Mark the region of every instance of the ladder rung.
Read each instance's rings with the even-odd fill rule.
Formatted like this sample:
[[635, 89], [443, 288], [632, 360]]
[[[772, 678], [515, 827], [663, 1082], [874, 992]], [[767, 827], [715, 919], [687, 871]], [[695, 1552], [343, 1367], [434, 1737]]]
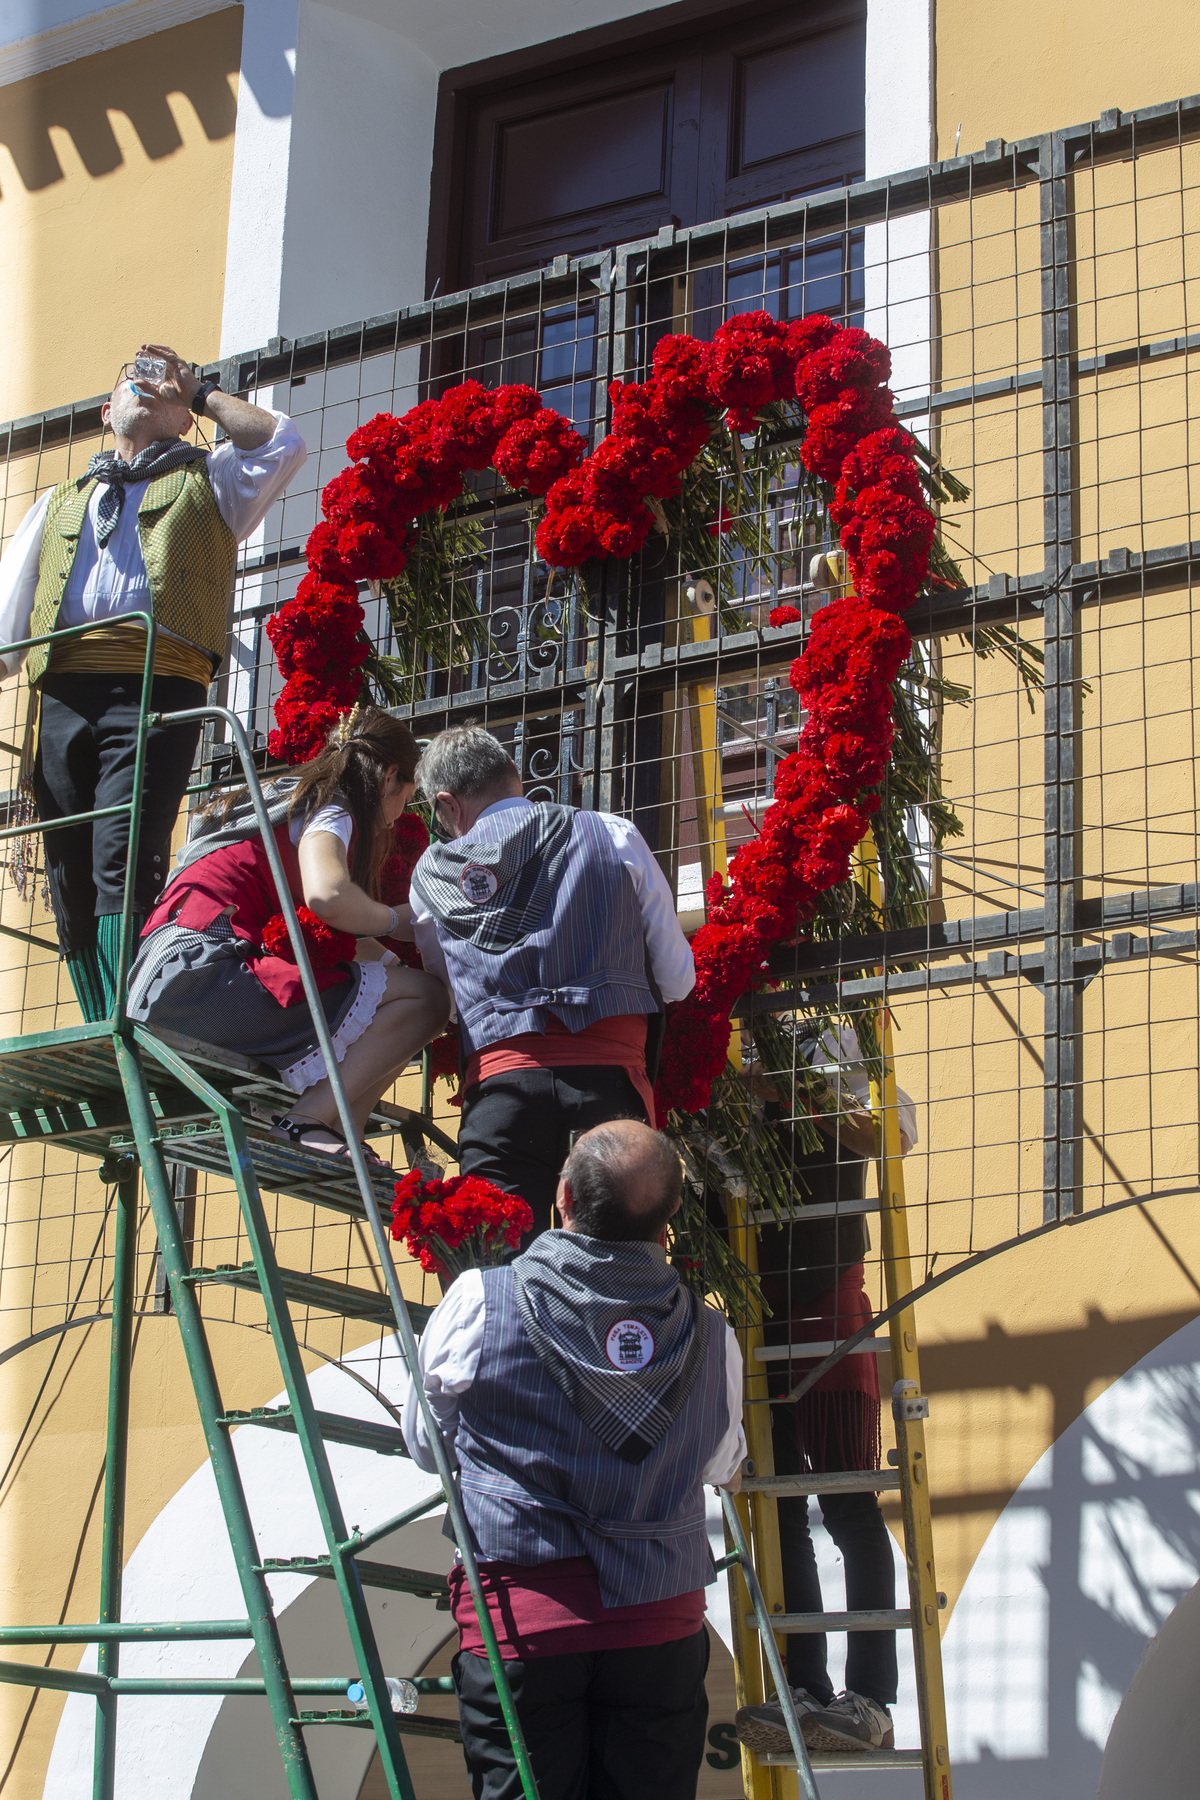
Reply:
[[[322, 1277], [281, 1269], [279, 1275], [288, 1300], [350, 1318], [367, 1319], [389, 1326], [394, 1323], [390, 1300], [386, 1294], [337, 1283]], [[212, 1269], [194, 1269], [187, 1278], [190, 1282], [229, 1285], [257, 1292], [261, 1289], [253, 1262], [240, 1265], [219, 1265]], [[433, 1310], [430, 1306], [410, 1303], [408, 1309], [415, 1333], [421, 1332]]]
[[[438, 1600], [448, 1600], [449, 1588], [447, 1580], [443, 1576], [398, 1566], [353, 1558], [354, 1563], [364, 1586], [405, 1593]], [[265, 1574], [290, 1573], [335, 1578], [331, 1557], [322, 1557], [265, 1558], [261, 1567]]]
[[[367, 1216], [350, 1163], [318, 1152], [308, 1151], [258, 1135], [250, 1135], [249, 1144], [251, 1159], [261, 1190], [282, 1193], [308, 1203], [320, 1205], [361, 1220]], [[159, 1132], [163, 1154], [168, 1160], [228, 1179], [234, 1178], [228, 1153], [221, 1130], [206, 1126], [201, 1130], [178, 1131], [167, 1125]], [[386, 1216], [390, 1213], [394, 1197], [395, 1177], [372, 1174], [372, 1188]]]
[[[753, 1360], [760, 1362], [811, 1360], [825, 1357], [841, 1347], [840, 1341], [827, 1341], [776, 1346], [757, 1346], [753, 1353]], [[891, 1352], [890, 1338], [869, 1338], [851, 1347], [845, 1354], [882, 1354]]]
[[777, 1213], [771, 1209], [757, 1209], [751, 1215], [752, 1222], [757, 1227], [789, 1223], [812, 1223], [832, 1218], [841, 1219], [879, 1213], [878, 1199], [866, 1198], [855, 1198], [837, 1202], [802, 1204], [782, 1209]]
[[[918, 1749], [886, 1750], [864, 1750], [845, 1753], [809, 1752], [809, 1761], [814, 1770], [852, 1769], [857, 1770], [920, 1767], [922, 1763], [922, 1752]], [[763, 1766], [796, 1769], [795, 1758], [790, 1753], [754, 1753], [756, 1761]]]
[[[323, 1440], [351, 1445], [384, 1454], [409, 1456], [401, 1431], [397, 1429], [326, 1412], [316, 1412], [316, 1417]], [[298, 1427], [289, 1407], [275, 1408], [256, 1408], [245, 1411], [232, 1411], [221, 1415], [220, 1423], [227, 1425], [250, 1425], [296, 1433]]]
[[[393, 1714], [399, 1734], [439, 1739], [461, 1743], [461, 1736], [458, 1724], [451, 1720], [423, 1718], [419, 1715]], [[368, 1711], [346, 1710], [342, 1711], [301, 1711], [293, 1717], [292, 1723], [304, 1725], [333, 1725], [372, 1729], [372, 1722]]]
[[[910, 1609], [881, 1609], [877, 1610], [818, 1613], [782, 1613], [772, 1618], [772, 1632], [784, 1635], [798, 1635], [865, 1630], [894, 1630], [911, 1628], [912, 1617]], [[753, 1613], [747, 1613], [745, 1619], [747, 1628], [757, 1630], [757, 1619]]]
[[900, 1483], [899, 1470], [813, 1472], [792, 1475], [748, 1476], [743, 1478], [742, 1489], [748, 1492], [759, 1492], [771, 1496], [839, 1494], [844, 1493], [898, 1491]]

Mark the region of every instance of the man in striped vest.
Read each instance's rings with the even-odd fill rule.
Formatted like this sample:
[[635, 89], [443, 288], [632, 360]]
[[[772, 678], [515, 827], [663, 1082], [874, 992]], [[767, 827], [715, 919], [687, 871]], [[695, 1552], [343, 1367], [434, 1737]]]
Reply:
[[460, 1168], [521, 1196], [533, 1209], [535, 1234], [549, 1224], [558, 1179], [572, 1136], [612, 1118], [655, 1119], [646, 1052], [649, 1026], [665, 1004], [683, 999], [695, 984], [694, 966], [669, 886], [636, 826], [617, 816], [525, 800], [517, 766], [498, 740], [477, 726], [448, 729], [433, 740], [418, 765], [417, 780], [451, 842], [432, 843], [414, 871], [411, 889], [414, 931], [426, 968], [443, 978], [454, 996], [465, 1071], [465, 1094], [459, 1138]]
[[[222, 393], [166, 346], [142, 346], [166, 371], [153, 382], [126, 364], [100, 414], [115, 446], [92, 457], [84, 476], [59, 483], [28, 512], [0, 562], [0, 645], [79, 625], [95, 628], [0, 658], [0, 680], [25, 665], [32, 690], [30, 721], [41, 711], [32, 783], [42, 822], [125, 805], [131, 800], [146, 647], [146, 629], [128, 622], [130, 614], [151, 614], [157, 627], [150, 711], [175, 713], [205, 705], [208, 686], [224, 658], [237, 546], [257, 528], [305, 460], [305, 444], [286, 416]], [[62, 952], [86, 1021], [99, 1021], [111, 1013], [130, 824], [127, 812], [44, 833], [45, 869]], [[199, 723], [154, 728], [148, 738], [133, 897], [135, 935], [160, 896], [168, 873], [170, 840], [200, 734]], [[196, 417], [219, 423], [227, 439], [215, 450], [184, 440]]]
[[[556, 1195], [563, 1230], [545, 1233], [509, 1266], [465, 1271], [437, 1307], [420, 1342], [421, 1379], [440, 1433], [459, 1463], [462, 1504], [542, 1800], [575, 1800], [587, 1791], [636, 1800], [694, 1800], [707, 1723], [704, 1588], [716, 1578], [705, 1526], [704, 1485], [737, 1488], [746, 1447], [741, 1425], [742, 1361], [735, 1337], [720, 1315], [683, 1287], [663, 1248], [664, 1227], [680, 1203], [683, 1172], [668, 1139], [635, 1121], [613, 1121], [581, 1136], [568, 1158]], [[453, 1663], [463, 1743], [476, 1800], [520, 1800], [522, 1790], [462, 1566], [457, 1561], [449, 1582], [461, 1647]], [[411, 1379], [402, 1400], [404, 1437], [419, 1467], [436, 1467]]]

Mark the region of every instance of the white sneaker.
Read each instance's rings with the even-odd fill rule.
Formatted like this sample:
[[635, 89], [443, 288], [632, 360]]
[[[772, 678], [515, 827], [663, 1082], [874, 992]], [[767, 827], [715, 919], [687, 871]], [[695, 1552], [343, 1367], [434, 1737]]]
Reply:
[[[735, 1735], [747, 1748], [762, 1754], [790, 1754], [792, 1748], [783, 1711], [776, 1694], [772, 1693], [766, 1704], [739, 1708], [735, 1718]], [[794, 1708], [803, 1734], [807, 1716], [822, 1710], [821, 1705], [804, 1687], [790, 1689]]]
[[806, 1746], [811, 1749], [831, 1753], [894, 1748], [893, 1722], [887, 1706], [847, 1690], [826, 1707], [808, 1711], [801, 1723]]

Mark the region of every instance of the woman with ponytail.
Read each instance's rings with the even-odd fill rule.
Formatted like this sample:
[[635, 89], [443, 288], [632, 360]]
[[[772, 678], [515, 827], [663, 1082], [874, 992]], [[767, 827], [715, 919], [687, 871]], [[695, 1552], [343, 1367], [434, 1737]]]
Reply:
[[[298, 909], [345, 1089], [360, 1136], [374, 1107], [419, 1050], [444, 1028], [451, 1005], [446, 987], [436, 977], [403, 965], [379, 939], [412, 939], [409, 907], [390, 907], [377, 897], [380, 872], [394, 846], [394, 826], [413, 795], [418, 746], [407, 726], [369, 705], [345, 718], [313, 762], [267, 786], [264, 795], [293, 900]], [[280, 909], [280, 902], [247, 790], [242, 787], [200, 812], [159, 905], [148, 921], [130, 978], [129, 1015], [139, 1021], [238, 1052], [276, 1068], [300, 1101], [270, 1133], [305, 1149], [348, 1156], [325, 1064]]]

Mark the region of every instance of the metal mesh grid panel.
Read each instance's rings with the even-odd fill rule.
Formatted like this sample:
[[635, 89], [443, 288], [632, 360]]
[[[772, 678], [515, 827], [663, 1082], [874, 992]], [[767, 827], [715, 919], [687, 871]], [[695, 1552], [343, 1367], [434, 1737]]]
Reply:
[[[885, 888], [906, 895], [906, 919], [883, 932], [847, 892], [840, 916], [771, 958], [775, 990], [742, 1007], [747, 1064], [756, 1020], [776, 1021], [776, 1074], [787, 1092], [796, 1074], [792, 1016], [865, 1030], [880, 998], [892, 1008], [899, 1083], [915, 1100], [920, 1139], [905, 1163], [915, 1254], [927, 1280], [1061, 1218], [1195, 1185], [1197, 835], [1192, 573], [1198, 537], [1192, 486], [1200, 106], [1191, 101], [1102, 121], [626, 246], [228, 361], [224, 384], [291, 413], [309, 445], [308, 466], [240, 556], [228, 656], [216, 696], [248, 722], [263, 763], [279, 679], [262, 626], [296, 589], [322, 486], [346, 463], [346, 435], [379, 410], [398, 413], [460, 379], [529, 381], [595, 445], [608, 426], [607, 382], [643, 377], [656, 340], [673, 329], [707, 338], [731, 313], [760, 307], [785, 320], [819, 308], [889, 342], [898, 413], [971, 489], [940, 521], [967, 585], [938, 592], [909, 616], [918, 647], [907, 698], [954, 826], [934, 831], [935, 789], [912, 798], [884, 860]], [[573, 579], [540, 563], [532, 543], [538, 508], [485, 472], [447, 524], [446, 631], [417, 667], [393, 664], [393, 704], [422, 737], [457, 719], [484, 722], [513, 749], [530, 795], [633, 817], [656, 853], [686, 923], [700, 922], [704, 884], [755, 831], [804, 720], [787, 676], [813, 613], [840, 592], [833, 542], [792, 444], [746, 442], [737, 449], [756, 485], [757, 558], [717, 529], [704, 556], [687, 558], [657, 531], [634, 562], [597, 564]], [[24, 1144], [12, 1149], [5, 1248], [6, 1342], [103, 1305], [103, 1199], [64, 1150]], [[76, 1022], [35, 867], [22, 894], [9, 869], [0, 878], [4, 965], [0, 1026], [7, 1036]], [[96, 404], [89, 402], [7, 428], [3, 531], [9, 537], [37, 493], [83, 468], [99, 437]], [[362, 1286], [369, 1264], [356, 1222], [283, 1197], [272, 1201], [284, 1268]], [[193, 1140], [180, 1190], [194, 1263], [209, 1270], [246, 1259], [234, 1204]], [[203, 1289], [206, 1314], [249, 1324], [262, 1320], [255, 1295], [217, 1282]], [[404, 652], [384, 599], [363, 589], [369, 632], [383, 657]], [[26, 694], [13, 682], [0, 693], [0, 739], [11, 754], [22, 742]], [[328, 1356], [372, 1333], [312, 1311], [312, 1341]], [[198, 794], [230, 778], [230, 750], [210, 735], [195, 773]], [[1032, 686], [985, 630], [1018, 633], [1043, 680]], [[767, 614], [787, 599], [807, 621], [773, 631]], [[867, 1263], [871, 1295], [883, 1304], [877, 1249]]]

